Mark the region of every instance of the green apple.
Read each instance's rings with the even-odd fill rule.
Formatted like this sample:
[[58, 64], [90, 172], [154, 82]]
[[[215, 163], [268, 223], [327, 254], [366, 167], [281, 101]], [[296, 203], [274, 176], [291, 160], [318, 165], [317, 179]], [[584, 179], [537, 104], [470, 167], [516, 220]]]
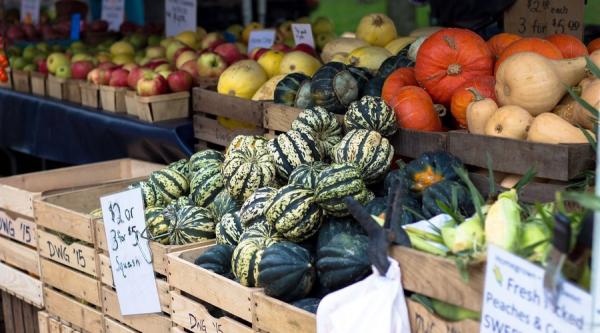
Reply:
[[23, 58], [27, 60], [33, 60], [37, 52], [38, 52], [35, 46], [33, 45], [28, 45], [23, 51]]
[[177, 51], [178, 50], [182, 48], [186, 47], [186, 45], [179, 41], [175, 40], [171, 42], [166, 49], [166, 55], [168, 60], [170, 61], [174, 61], [174, 56]]
[[55, 53], [50, 54], [47, 59], [47, 63], [48, 71], [53, 74], [54, 74], [59, 67], [69, 67], [70, 70], [70, 62], [66, 55], [62, 53], [55, 52]]
[[120, 55], [129, 55], [133, 56], [135, 54], [135, 50], [133, 46], [129, 42], [123, 41], [119, 41], [115, 43], [110, 47], [110, 52], [113, 56]]
[[157, 35], [152, 35], [148, 37], [148, 43], [147, 41], [148, 46], [159, 46], [161, 41], [161, 36]]
[[169, 37], [160, 41], [159, 45], [167, 49], [168, 47], [175, 39], [171, 37]]
[[40, 42], [42, 43], [38, 43], [36, 46], [37, 49], [42, 52], [47, 53], [49, 52], [50, 48], [48, 44], [44, 42]]
[[23, 67], [23, 71], [31, 72], [36, 71], [37, 71], [37, 66], [33, 64], [29, 64]]
[[66, 64], [68, 65], [62, 65], [56, 68], [56, 70], [54, 74], [56, 77], [64, 79], [70, 79], [72, 74], [71, 71], [70, 65]]
[[11, 69], [12, 68], [17, 70], [21, 70], [27, 65], [27, 61], [22, 57], [13, 57], [10, 62]]
[[117, 65], [123, 65], [129, 63], [133, 63], [134, 61], [134, 56], [127, 54], [120, 54], [112, 57], [112, 62]]

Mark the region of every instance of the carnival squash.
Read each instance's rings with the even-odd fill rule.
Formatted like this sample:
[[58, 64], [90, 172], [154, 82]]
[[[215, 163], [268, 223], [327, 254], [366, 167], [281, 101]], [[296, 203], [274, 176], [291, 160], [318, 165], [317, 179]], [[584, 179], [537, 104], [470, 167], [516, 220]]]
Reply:
[[396, 119], [399, 127], [423, 131], [442, 131], [442, 125], [441, 120], [431, 98], [426, 91], [419, 87], [413, 86], [406, 86], [399, 89], [396, 93], [395, 97], [390, 101], [390, 105], [393, 109], [396, 115]]
[[401, 68], [397, 69], [390, 74], [384, 82], [383, 87], [381, 91], [381, 97], [388, 105], [392, 105], [392, 100], [396, 95], [401, 88], [407, 86], [416, 86], [417, 84], [414, 72], [414, 68], [409, 67], [405, 68]]
[[515, 105], [508, 105], [500, 108], [490, 117], [486, 124], [485, 131], [486, 135], [523, 140], [527, 137], [527, 133], [532, 122], [533, 118], [527, 110]]
[[467, 128], [467, 116], [466, 114], [467, 108], [471, 102], [475, 100], [475, 96], [473, 90], [478, 94], [485, 98], [489, 98], [495, 101], [495, 78], [492, 76], [481, 76], [468, 81], [455, 90], [452, 96], [451, 103], [451, 112], [461, 128]]
[[561, 60], [550, 60], [538, 54], [531, 52], [522, 52], [511, 56], [504, 61], [497, 71], [495, 91], [499, 105], [517, 105], [525, 109], [535, 116], [541, 113], [551, 111], [563, 97], [566, 92], [566, 86], [571, 86], [580, 82], [585, 76], [586, 61], [584, 57]]
[[[527, 138], [528, 141], [556, 144], [586, 143], [588, 142], [586, 137], [582, 131], [557, 115], [552, 113], [542, 113], [536, 117], [531, 124]], [[593, 133], [587, 132], [593, 137]]]
[[545, 38], [556, 46], [560, 51], [564, 59], [579, 57], [588, 55], [588, 51], [584, 43], [576, 37], [572, 35], [566, 34], [554, 34]]
[[492, 115], [497, 111], [498, 107], [497, 103], [493, 99], [489, 98], [485, 98], [479, 94], [476, 90], [470, 90], [474, 95], [474, 101], [469, 104], [467, 108], [466, 113], [467, 127], [470, 133], [477, 134], [485, 134], [485, 127], [487, 122]]
[[523, 38], [518, 35], [504, 32], [493, 36], [486, 42], [496, 60], [498, 59], [504, 50], [513, 43]]
[[524, 52], [533, 52], [541, 55], [547, 58], [557, 60], [563, 59], [562, 53], [555, 45], [548, 41], [540, 38], [531, 37], [529, 38], [524, 38], [514, 42], [503, 51], [495, 64], [494, 72], [496, 72], [501, 64], [512, 55]]
[[476, 77], [492, 74], [493, 60], [491, 52], [483, 39], [475, 33], [467, 29], [446, 28], [435, 33], [425, 40], [419, 50], [416, 61], [415, 74], [417, 81], [429, 92], [434, 102], [449, 105], [454, 91], [464, 83]]

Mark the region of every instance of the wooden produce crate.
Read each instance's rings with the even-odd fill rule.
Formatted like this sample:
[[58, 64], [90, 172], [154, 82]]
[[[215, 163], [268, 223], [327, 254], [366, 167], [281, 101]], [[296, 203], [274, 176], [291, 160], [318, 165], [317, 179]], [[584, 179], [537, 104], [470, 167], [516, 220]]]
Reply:
[[[261, 292], [254, 293], [254, 308], [253, 327], [255, 331], [267, 333], [316, 333], [316, 315], [279, 300], [268, 296]], [[422, 333], [426, 332], [431, 333], [445, 333], [449, 332], [458, 333], [471, 333], [479, 331], [479, 322], [472, 320], [465, 320], [457, 322], [449, 322], [431, 313], [424, 307], [420, 304], [407, 298], [406, 300], [412, 332]]]
[[[197, 266], [192, 262], [200, 255], [214, 245], [209, 245], [194, 249], [167, 254], [168, 262], [168, 279], [171, 289], [171, 317], [174, 324], [189, 331], [242, 332], [253, 332], [251, 325], [252, 319], [252, 297], [253, 293], [262, 289], [245, 287], [234, 281]], [[209, 303], [213, 306], [226, 312], [226, 316], [218, 318], [211, 315], [203, 302]]]
[[190, 93], [186, 91], [187, 92], [180, 92], [146, 97], [136, 96], [135, 99], [137, 106], [137, 114], [140, 119], [152, 123], [167, 120], [185, 118], [189, 117]]
[[579, 175], [584, 171], [593, 167], [595, 155], [589, 144], [548, 144], [473, 134], [462, 131], [451, 131], [448, 136], [448, 151], [462, 160], [465, 164], [485, 168], [487, 167], [487, 152], [491, 156], [494, 171], [497, 171], [521, 175], [525, 174], [530, 167], [534, 167], [538, 177], [562, 181], [567, 181]]
[[81, 104], [88, 107], [95, 108], [99, 108], [101, 104], [100, 103], [100, 89], [98, 85], [84, 81], [80, 82], [81, 100]]
[[40, 309], [25, 302], [24, 301], [5, 292], [1, 292], [0, 295], [2, 309], [0, 311], [0, 318], [3, 318], [4, 324], [0, 319], [0, 332], [11, 332], [34, 333], [38, 332], [39, 327], [38, 320], [38, 313]]
[[219, 78], [200, 77], [198, 81], [197, 82], [199, 87], [203, 89], [214, 91], [216, 91], [218, 83]]
[[47, 94], [46, 85], [47, 75], [37, 72], [31, 72], [31, 90], [32, 94], [40, 96], [46, 96]]
[[[104, 319], [101, 311], [79, 300], [73, 298], [59, 291], [49, 287], [44, 287], [44, 298], [46, 303], [45, 308], [49, 315], [56, 317], [63, 323], [68, 323], [70, 329], [83, 332], [104, 332]], [[62, 326], [60, 332], [62, 332]]]
[[9, 89], [13, 89], [13, 83], [11, 69], [9, 68], [5, 68], [5, 71], [7, 75], [7, 79], [9, 79], [5, 82], [0, 82], [0, 88]]
[[127, 91], [127, 88], [119, 87], [104, 86], [100, 86], [100, 96], [102, 108], [105, 111], [117, 113], [124, 113], [127, 111], [125, 101], [125, 95]]
[[[221, 94], [216, 92], [200, 88], [193, 88], [194, 132], [195, 137], [200, 140], [201, 146], [206, 147], [208, 143], [226, 147], [236, 135], [261, 135], [265, 133], [263, 126], [263, 113], [264, 103]], [[223, 117], [248, 124], [243, 128], [228, 128], [224, 126], [222, 121], [219, 121], [218, 117]]]
[[[542, 180], [536, 178], [526, 185], [519, 193], [519, 201], [527, 203], [539, 203], [554, 202], [556, 192], [565, 191], [570, 184], [567, 182], [556, 181], [548, 180]], [[481, 194], [485, 197], [487, 197], [489, 193], [489, 178], [486, 171], [481, 173], [475, 172], [470, 173], [469, 177]], [[508, 190], [502, 188], [499, 184], [500, 179], [496, 179], [496, 189]]]
[[18, 70], [13, 70], [12, 72], [12, 76], [14, 88], [14, 90], [19, 92], [26, 93], [31, 93], [31, 87], [30, 72], [26, 71]]
[[82, 99], [81, 90], [80, 86], [82, 82], [86, 82], [83, 80], [68, 79], [66, 83], [66, 100], [73, 103], [78, 104], [82, 104]]
[[47, 81], [46, 83], [48, 96], [60, 100], [67, 100], [67, 79], [58, 78], [51, 74], [47, 76]]
[[35, 332], [44, 333], [74, 333], [83, 332], [78, 328], [73, 326], [69, 323], [60, 320], [59, 318], [52, 316], [45, 311], [39, 311], [38, 314], [39, 329]]
[[125, 94], [125, 99], [126, 113], [131, 116], [138, 117], [138, 105], [136, 101], [136, 96], [137, 96], [136, 92], [132, 90], [128, 90]]

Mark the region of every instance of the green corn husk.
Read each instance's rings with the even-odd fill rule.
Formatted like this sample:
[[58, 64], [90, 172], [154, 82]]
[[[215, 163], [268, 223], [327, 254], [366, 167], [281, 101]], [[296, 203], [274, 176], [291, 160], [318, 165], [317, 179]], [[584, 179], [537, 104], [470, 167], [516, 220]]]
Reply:
[[504, 192], [500, 194], [497, 201], [491, 205], [485, 219], [485, 236], [487, 244], [493, 244], [513, 253], [519, 250], [520, 237], [519, 237], [522, 225], [520, 213], [521, 209], [518, 203], [518, 198], [516, 190], [512, 190]]
[[448, 224], [442, 228], [442, 236], [445, 244], [450, 250], [454, 254], [468, 250], [477, 250], [482, 248], [484, 244], [484, 232], [483, 225], [479, 218], [479, 215], [476, 214], [459, 225]]

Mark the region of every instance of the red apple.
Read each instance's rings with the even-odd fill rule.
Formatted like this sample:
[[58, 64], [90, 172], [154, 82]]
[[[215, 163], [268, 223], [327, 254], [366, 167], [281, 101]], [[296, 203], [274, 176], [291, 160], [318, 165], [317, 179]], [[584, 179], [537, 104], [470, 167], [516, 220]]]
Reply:
[[175, 59], [175, 68], [179, 69], [183, 64], [190, 60], [194, 60], [198, 58], [197, 52], [189, 50], [179, 54]]
[[253, 60], [257, 61], [265, 52], [269, 51], [269, 49], [265, 48], [254, 48], [250, 53], [250, 58]]
[[147, 63], [144, 67], [154, 70], [159, 66], [165, 64], [169, 64], [167, 60], [162, 58], [160, 59], [154, 59]]
[[211, 52], [206, 52], [199, 57], [197, 61], [197, 65], [198, 73], [200, 77], [219, 77], [222, 72], [227, 68], [226, 62], [218, 54]]
[[112, 72], [110, 77], [109, 86], [118, 87], [127, 87], [128, 85], [128, 79], [129, 73], [130, 72], [125, 69], [117, 69]]
[[107, 69], [115, 69], [119, 67], [115, 64], [109, 61], [105, 61], [107, 62], [103, 62], [98, 65], [97, 68], [106, 70]]
[[78, 61], [71, 64], [71, 68], [72, 76], [73, 79], [85, 80], [86, 79], [89, 72], [93, 69], [94, 69], [94, 64], [90, 61]]
[[130, 71], [138, 67], [140, 67], [136, 64], [132, 63], [128, 63], [124, 65], [123, 64], [122, 68], [128, 70], [126, 71]]
[[167, 93], [169, 88], [167, 80], [159, 74], [153, 72], [151, 73], [145, 73], [142, 77], [137, 84], [137, 91], [138, 95], [143, 96], [153, 96]]
[[137, 87], [137, 83], [140, 78], [145, 74], [148, 73], [152, 73], [152, 70], [145, 68], [139, 67], [130, 71], [127, 80], [128, 85], [130, 88], [135, 90]]
[[225, 42], [223, 37], [221, 33], [217, 32], [210, 32], [203, 38], [200, 44], [200, 48], [203, 49], [209, 49], [214, 48], [219, 45]]
[[173, 92], [189, 91], [192, 87], [193, 81], [192, 75], [185, 71], [179, 70], [170, 74], [167, 79], [169, 87]]
[[199, 80], [199, 76], [197, 64], [197, 60], [191, 60], [182, 65], [183, 66], [179, 69], [188, 73], [192, 76], [194, 82], [197, 84]]
[[219, 45], [214, 49], [214, 53], [219, 55], [225, 60], [228, 65], [230, 65], [242, 59], [242, 54], [239, 50], [235, 43], [226, 43]]
[[182, 47], [176, 50], [173, 56], [173, 63], [175, 63], [180, 55], [183, 53], [188, 51], [195, 52], [195, 50], [191, 48], [186, 46], [187, 47]]
[[306, 53], [316, 58], [317, 58], [317, 55], [314, 49], [314, 48], [307, 44], [302, 43], [297, 45], [292, 49], [295, 51], [301, 51]]
[[46, 75], [49, 73], [47, 65], [46, 59], [39, 59], [37, 60], [38, 72], [39, 72]]
[[281, 51], [286, 53], [292, 50], [291, 48], [284, 44], [274, 44], [271, 48], [272, 50]]
[[108, 85], [110, 80], [110, 72], [111, 71], [103, 69], [97, 68], [90, 71], [87, 76], [87, 80], [92, 83], [99, 85]]

